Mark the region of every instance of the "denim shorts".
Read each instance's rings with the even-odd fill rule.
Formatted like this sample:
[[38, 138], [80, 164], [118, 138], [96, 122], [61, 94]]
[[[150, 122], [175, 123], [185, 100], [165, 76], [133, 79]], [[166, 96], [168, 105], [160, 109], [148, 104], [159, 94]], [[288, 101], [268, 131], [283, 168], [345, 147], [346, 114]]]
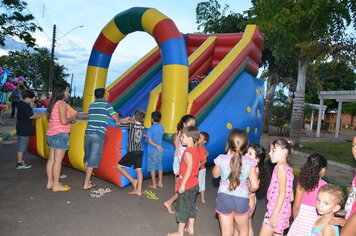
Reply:
[[224, 193], [218, 193], [218, 195], [216, 201], [216, 212], [223, 215], [229, 215], [233, 214], [238, 215], [244, 215], [249, 213], [249, 198], [244, 198], [226, 194]]
[[69, 142], [69, 133], [57, 133], [59, 134], [48, 136], [50, 135], [46, 135], [46, 138], [49, 148], [53, 149], [64, 150], [68, 150]]
[[163, 170], [162, 163], [162, 152], [154, 152], [152, 153], [148, 153], [147, 166], [147, 171], [161, 171]]
[[84, 163], [85, 163], [89, 164], [87, 166], [91, 168], [98, 168], [100, 165], [101, 157], [105, 139], [105, 135], [103, 133], [94, 131], [86, 131], [85, 133], [84, 146], [84, 150], [85, 154], [84, 159]]
[[22, 153], [26, 151], [29, 141], [30, 136], [18, 136], [18, 141], [17, 152], [22, 152]]

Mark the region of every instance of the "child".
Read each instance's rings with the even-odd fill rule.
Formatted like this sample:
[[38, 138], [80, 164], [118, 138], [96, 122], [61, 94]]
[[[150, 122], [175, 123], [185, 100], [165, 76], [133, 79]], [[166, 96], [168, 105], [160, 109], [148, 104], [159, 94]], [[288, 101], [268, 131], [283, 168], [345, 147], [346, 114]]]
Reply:
[[49, 152], [49, 156], [46, 167], [46, 171], [48, 179], [47, 184], [47, 189], [52, 189], [53, 192], [66, 191], [70, 190], [70, 187], [59, 182], [59, 176], [60, 176], [63, 159], [65, 154], [68, 149], [69, 143], [69, 139], [70, 127], [71, 123], [75, 122], [75, 116], [70, 116], [67, 106], [65, 101], [69, 98], [69, 89], [64, 85], [57, 85], [54, 90], [53, 95], [48, 106], [47, 111], [48, 119], [49, 119], [47, 132], [46, 135], [46, 139], [50, 150]]
[[200, 200], [202, 203], [205, 203], [205, 183], [206, 173], [206, 169], [205, 165], [207, 161], [207, 157], [209, 154], [205, 148], [205, 142], [206, 144], [209, 140], [209, 134], [205, 132], [201, 132], [200, 135], [200, 137], [198, 143], [198, 147], [200, 158], [200, 165], [198, 178], [199, 182], [199, 186]]
[[[265, 151], [264, 147], [258, 144], [254, 144], [254, 145], [249, 146], [245, 154], [245, 156], [254, 160], [257, 165], [256, 170], [256, 174], [258, 175], [259, 187], [257, 192], [256, 193], [252, 192], [250, 193], [249, 198], [250, 213], [249, 214], [249, 235], [252, 236], [254, 235], [254, 233], [252, 225], [252, 219], [254, 212], [256, 208], [257, 199], [256, 194], [257, 193], [263, 196], [265, 196], [268, 185], [270, 181], [270, 174], [268, 168], [265, 164], [266, 151]], [[237, 231], [234, 236], [239, 235]]]
[[173, 165], [173, 171], [175, 178], [174, 194], [170, 199], [165, 202], [164, 201], [164, 205], [167, 209], [169, 213], [173, 214], [175, 213], [172, 209], [172, 204], [176, 201], [178, 197], [178, 193], [176, 191], [177, 184], [177, 180], [180, 163], [181, 158], [183, 153], [185, 149], [185, 147], [181, 144], [180, 139], [181, 132], [184, 127], [193, 126], [195, 125], [195, 117], [191, 115], [184, 115], [181, 119], [179, 123], [177, 125], [177, 131], [173, 138], [173, 142], [175, 149]]
[[324, 180], [320, 179], [324, 176], [327, 166], [327, 161], [321, 154], [316, 153], [309, 156], [306, 163], [301, 170], [298, 180], [294, 204], [293, 205], [293, 215], [294, 221], [288, 233], [288, 236], [292, 236], [309, 235], [313, 226], [314, 222], [318, 219], [316, 208], [317, 194], [321, 186], [327, 184]]
[[339, 230], [337, 226], [328, 223], [334, 217], [334, 213], [338, 212], [340, 210], [344, 200], [344, 193], [341, 188], [335, 185], [331, 184], [326, 184], [320, 188], [319, 192], [317, 196], [317, 202], [316, 207], [317, 211], [320, 216], [320, 218], [315, 222], [310, 234], [310, 236], [319, 236], [334, 235], [339, 236]]
[[95, 184], [91, 183], [91, 178], [94, 168], [98, 168], [100, 164], [101, 159], [102, 149], [104, 145], [106, 131], [108, 123], [109, 117], [111, 117], [117, 122], [119, 122], [118, 115], [114, 110], [111, 104], [105, 101], [105, 88], [97, 88], [94, 92], [96, 99], [90, 106], [88, 111], [89, 113], [89, 118], [85, 132], [84, 145], [84, 150], [85, 154], [84, 156], [85, 178], [83, 186], [84, 191], [95, 187]]
[[248, 226], [249, 212], [249, 192], [255, 192], [258, 188], [258, 181], [255, 167], [256, 163], [249, 158], [242, 156], [242, 152], [246, 149], [248, 142], [247, 133], [239, 129], [232, 129], [228, 137], [228, 150], [227, 154], [222, 154], [215, 158], [214, 161], [215, 165], [212, 172], [214, 178], [221, 176], [220, 184], [216, 201], [216, 211], [219, 215], [219, 218], [222, 235], [233, 235], [235, 225], [240, 235], [247, 236], [249, 230]]
[[[116, 124], [129, 128], [129, 134], [128, 151], [126, 155], [120, 160], [117, 166], [117, 170], [127, 178], [131, 183], [133, 187], [133, 191], [128, 193], [131, 194], [141, 196], [142, 194], [142, 183], [143, 179], [142, 172], [142, 165], [143, 151], [141, 141], [143, 133], [144, 128], [143, 123], [145, 115], [144, 111], [140, 110], [136, 110], [133, 117], [128, 117], [121, 120]], [[137, 174], [137, 179], [133, 179], [129, 173], [123, 167], [131, 168], [132, 164]]]
[[[163, 149], [161, 145], [164, 132], [164, 127], [159, 123], [161, 119], [161, 113], [158, 111], [153, 111], [151, 115], [152, 126], [147, 130], [147, 140], [148, 144], [147, 148], [148, 154], [147, 167], [147, 171], [150, 171], [151, 174], [152, 184], [147, 186], [155, 189], [157, 187], [163, 187], [163, 183], [162, 180], [163, 176], [162, 157], [162, 153]], [[158, 172], [158, 183], [156, 186], [156, 178], [155, 173], [156, 169]]]
[[181, 130], [180, 140], [182, 145], [187, 146], [182, 156], [179, 171], [178, 183], [177, 187], [178, 195], [176, 210], [176, 219], [178, 223], [178, 232], [166, 234], [169, 236], [183, 236], [184, 232], [185, 231], [192, 235], [194, 234], [194, 226], [196, 215], [195, 199], [199, 189], [198, 184], [199, 160], [199, 154], [196, 145], [199, 139], [200, 134], [198, 129], [193, 126], [185, 127]]
[[34, 100], [35, 94], [30, 90], [24, 90], [22, 93], [22, 99], [18, 102], [17, 107], [17, 117], [16, 130], [18, 138], [17, 158], [17, 162], [16, 169], [26, 169], [31, 168], [31, 165], [27, 165], [23, 160], [24, 153], [27, 148], [30, 136], [35, 135], [35, 129], [33, 125], [32, 120], [44, 116], [44, 113], [38, 113], [34, 114], [30, 104]]
[[293, 201], [293, 181], [294, 177], [292, 168], [288, 165], [287, 161], [288, 157], [291, 153], [292, 147], [292, 142], [283, 138], [279, 138], [270, 144], [270, 154], [271, 162], [277, 164], [274, 168], [271, 181], [267, 193], [267, 198], [268, 202], [267, 207], [267, 211], [265, 215], [262, 227], [260, 232], [260, 236], [275, 235], [282, 235], [284, 230], [289, 227], [289, 219], [291, 215], [291, 201]]

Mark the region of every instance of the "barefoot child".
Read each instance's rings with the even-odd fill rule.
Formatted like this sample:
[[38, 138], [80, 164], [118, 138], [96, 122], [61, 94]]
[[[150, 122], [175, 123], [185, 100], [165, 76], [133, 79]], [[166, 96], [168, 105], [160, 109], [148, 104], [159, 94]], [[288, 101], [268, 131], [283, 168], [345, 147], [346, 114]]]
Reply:
[[316, 208], [320, 218], [315, 222], [310, 234], [310, 236], [327, 236], [331, 235], [338, 236], [339, 234], [339, 228], [334, 225], [328, 223], [333, 218], [335, 213], [339, 211], [344, 201], [344, 193], [341, 188], [335, 185], [331, 184], [326, 184], [320, 188], [317, 198]]
[[196, 196], [199, 190], [198, 183], [199, 161], [199, 154], [196, 145], [199, 139], [200, 134], [198, 128], [192, 126], [184, 127], [181, 133], [180, 139], [182, 146], [183, 144], [186, 148], [182, 156], [179, 171], [178, 183], [177, 187], [178, 195], [176, 210], [176, 219], [178, 223], [178, 231], [176, 232], [167, 234], [167, 236], [183, 236], [184, 232], [185, 231], [192, 235], [194, 234], [194, 226], [196, 215], [196, 209], [195, 204]]
[[35, 135], [35, 129], [32, 120], [33, 120], [45, 115], [45, 113], [38, 113], [34, 114], [30, 104], [34, 99], [35, 95], [33, 91], [29, 90], [24, 90], [22, 93], [22, 99], [18, 102], [17, 107], [17, 117], [16, 130], [18, 138], [17, 158], [17, 162], [16, 169], [27, 169], [32, 167], [26, 164], [23, 159], [24, 153], [27, 148], [30, 136]]
[[119, 122], [118, 115], [114, 110], [111, 104], [106, 101], [105, 92], [105, 88], [96, 88], [94, 93], [96, 100], [89, 107], [88, 114], [89, 112], [89, 118], [85, 132], [84, 145], [84, 149], [85, 153], [84, 157], [85, 177], [83, 188], [85, 190], [90, 189], [96, 187], [91, 181], [91, 177], [93, 173], [94, 168], [98, 168], [100, 165], [102, 151], [104, 144], [106, 131], [109, 119], [110, 116], [116, 121], [114, 122]]
[[199, 182], [199, 186], [200, 200], [202, 203], [205, 203], [205, 183], [206, 173], [206, 169], [205, 165], [207, 161], [207, 157], [209, 154], [205, 148], [205, 144], [209, 141], [209, 134], [205, 132], [201, 132], [200, 135], [200, 137], [198, 143], [198, 147], [200, 158], [200, 165], [198, 178]]
[[[161, 113], [158, 111], [153, 111], [151, 115], [152, 126], [147, 130], [147, 137], [146, 135], [148, 145], [147, 148], [148, 155], [147, 166], [147, 171], [150, 171], [151, 174], [152, 184], [147, 186], [155, 189], [157, 187], [163, 187], [163, 183], [162, 180], [163, 176], [162, 157], [162, 153], [163, 149], [161, 145], [164, 132], [164, 127], [159, 123], [161, 119]], [[156, 175], [155, 171], [158, 171], [158, 184], [156, 184]]]
[[260, 231], [260, 236], [277, 235], [283, 235], [283, 230], [289, 227], [289, 219], [291, 215], [291, 201], [293, 201], [293, 181], [294, 177], [292, 168], [288, 165], [287, 161], [288, 157], [291, 153], [292, 145], [291, 141], [283, 138], [279, 138], [270, 144], [270, 152], [269, 154], [272, 162], [277, 164], [274, 168], [271, 181], [267, 193], [267, 197], [268, 203], [262, 227]]
[[[143, 133], [144, 128], [143, 123], [145, 115], [144, 111], [140, 110], [136, 110], [133, 117], [128, 117], [121, 120], [116, 124], [129, 129], [129, 134], [128, 151], [126, 155], [120, 160], [117, 166], [117, 170], [127, 178], [131, 183], [133, 187], [133, 191], [129, 192], [129, 194], [141, 196], [142, 194], [142, 183], [143, 179], [142, 172], [142, 165], [143, 151], [141, 141]], [[137, 179], [132, 178], [130, 174], [124, 169], [125, 167], [129, 168], [133, 166], [137, 174]]]
[[170, 199], [165, 202], [164, 201], [164, 205], [167, 209], [169, 213], [173, 214], [176, 213], [172, 210], [172, 206], [175, 201], [176, 201], [178, 197], [178, 193], [176, 192], [177, 186], [177, 180], [181, 157], [185, 149], [185, 147], [181, 144], [180, 139], [181, 132], [184, 127], [193, 126], [195, 125], [195, 117], [191, 115], [184, 115], [181, 119], [179, 123], [177, 125], [177, 132], [174, 136], [173, 138], [173, 142], [175, 149], [173, 165], [173, 171], [175, 178], [174, 194]]
[[214, 161], [215, 165], [212, 172], [214, 178], [221, 176], [220, 184], [216, 201], [216, 207], [215, 211], [219, 214], [219, 218], [222, 235], [233, 235], [235, 227], [240, 236], [248, 236], [249, 226], [248, 228], [249, 212], [249, 192], [255, 192], [258, 188], [258, 181], [255, 168], [256, 164], [252, 159], [242, 156], [242, 152], [246, 149], [248, 142], [247, 133], [239, 129], [232, 129], [228, 137], [228, 150], [227, 154], [222, 154], [215, 158]]
[[309, 235], [312, 229], [314, 223], [318, 218], [316, 209], [317, 195], [319, 190], [321, 186], [327, 184], [324, 180], [320, 179], [324, 176], [327, 166], [327, 161], [321, 154], [315, 153], [309, 156], [306, 163], [301, 170], [298, 180], [293, 208], [293, 216], [294, 220], [288, 233], [288, 236], [294, 236]]

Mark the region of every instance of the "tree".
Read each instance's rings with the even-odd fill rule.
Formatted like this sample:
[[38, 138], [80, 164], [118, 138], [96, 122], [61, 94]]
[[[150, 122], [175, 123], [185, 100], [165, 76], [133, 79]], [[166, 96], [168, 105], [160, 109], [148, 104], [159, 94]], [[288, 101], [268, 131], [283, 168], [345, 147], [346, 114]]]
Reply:
[[30, 34], [38, 30], [42, 31], [42, 29], [34, 23], [33, 24], [34, 16], [31, 14], [26, 14], [23, 12], [28, 4], [24, 1], [18, 0], [2, 0], [0, 3], [0, 45], [5, 47], [5, 36], [14, 36], [18, 37], [21, 41], [25, 42], [28, 47], [35, 47], [35, 38]]
[[[35, 52], [31, 52], [27, 50], [17, 51], [9, 51], [9, 54], [4, 56], [0, 56], [0, 64], [4, 67], [6, 67], [9, 71], [13, 72], [15, 77], [19, 76], [23, 76], [26, 80], [28, 86], [37, 89], [48, 89], [48, 79], [49, 69], [48, 65], [51, 58], [49, 50], [46, 48], [36, 48]], [[65, 79], [69, 75], [65, 72], [66, 68], [62, 65], [60, 65], [55, 61], [54, 68], [54, 87], [58, 84], [64, 84], [69, 86]]]
[[[305, 85], [308, 62], [309, 63], [318, 58], [326, 59], [330, 54], [332, 47], [323, 47], [325, 39], [330, 38], [339, 39], [343, 35], [347, 25], [349, 25], [356, 16], [352, 10], [355, 10], [355, 3], [351, 0], [321, 0], [317, 1], [311, 0], [294, 1], [284, 0], [253, 0], [250, 12], [259, 26], [267, 35], [278, 36], [275, 40], [271, 41], [270, 48], [277, 60], [285, 56], [288, 51], [297, 51], [296, 58], [298, 65], [298, 73], [290, 126], [291, 127], [290, 138], [299, 146], [304, 113]], [[334, 48], [339, 45], [331, 40], [330, 42]]]

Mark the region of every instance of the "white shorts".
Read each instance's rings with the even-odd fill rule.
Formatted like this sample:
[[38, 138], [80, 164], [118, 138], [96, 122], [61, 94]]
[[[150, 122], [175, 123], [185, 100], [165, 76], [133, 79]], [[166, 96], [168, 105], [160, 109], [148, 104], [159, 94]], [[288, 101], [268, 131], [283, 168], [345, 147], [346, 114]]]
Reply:
[[206, 168], [199, 170], [198, 180], [199, 182], [199, 192], [201, 192], [205, 191], [205, 184], [206, 172]]
[[174, 175], [178, 175], [178, 174], [180, 167], [180, 160], [178, 156], [176, 156], [174, 157], [173, 166], [173, 171]]

